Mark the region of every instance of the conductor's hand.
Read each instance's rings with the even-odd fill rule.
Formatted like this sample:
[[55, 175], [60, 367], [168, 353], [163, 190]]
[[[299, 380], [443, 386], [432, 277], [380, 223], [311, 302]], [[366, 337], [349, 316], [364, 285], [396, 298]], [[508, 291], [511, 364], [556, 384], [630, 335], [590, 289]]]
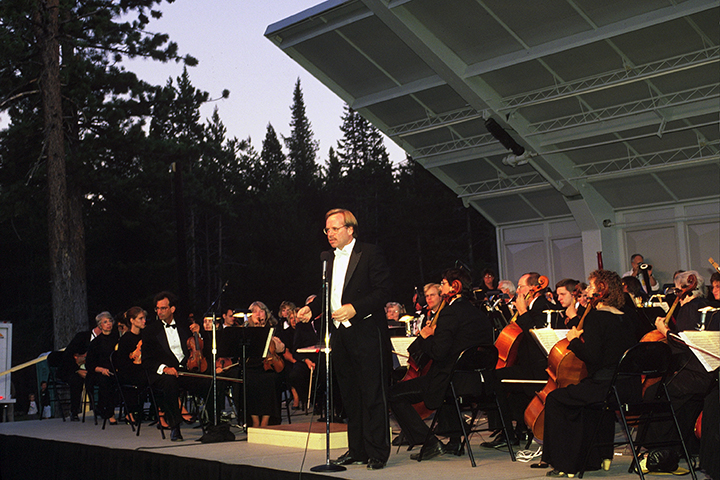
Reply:
[[357, 314], [352, 304], [346, 304], [341, 307], [333, 312], [332, 316], [333, 320], [340, 322], [344, 322], [352, 319]]
[[298, 321], [304, 323], [306, 323], [310, 321], [312, 317], [312, 312], [309, 306], [303, 306], [303, 307], [299, 309], [296, 315], [297, 322]]
[[178, 373], [176, 369], [173, 367], [165, 367], [163, 370], [163, 374], [170, 375], [177, 377], [178, 377]]

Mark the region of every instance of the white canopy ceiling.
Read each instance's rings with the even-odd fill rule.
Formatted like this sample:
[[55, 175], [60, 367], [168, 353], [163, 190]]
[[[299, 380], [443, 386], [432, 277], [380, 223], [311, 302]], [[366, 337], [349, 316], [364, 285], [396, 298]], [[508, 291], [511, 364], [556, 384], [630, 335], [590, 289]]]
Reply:
[[[416, 160], [496, 225], [545, 220], [589, 212], [596, 222], [618, 210], [720, 198], [720, 8], [718, 0], [395, 0], [332, 0], [269, 26], [264, 35], [402, 147]], [[519, 159], [527, 164], [513, 167], [502, 162], [512, 155], [485, 127], [488, 117], [496, 121], [525, 152]]]

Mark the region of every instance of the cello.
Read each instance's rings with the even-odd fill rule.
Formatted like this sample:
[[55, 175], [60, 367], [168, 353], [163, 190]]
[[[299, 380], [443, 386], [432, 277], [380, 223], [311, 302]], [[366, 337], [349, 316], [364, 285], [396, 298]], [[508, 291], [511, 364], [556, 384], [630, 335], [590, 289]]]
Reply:
[[[555, 344], [549, 354], [547, 371], [549, 378], [544, 388], [536, 393], [526, 409], [524, 415], [524, 420], [526, 424], [532, 431], [535, 437], [542, 440], [544, 435], [544, 417], [545, 401], [550, 392], [558, 388], [563, 388], [569, 385], [577, 384], [588, 375], [587, 369], [584, 363], [568, 348], [570, 342], [566, 337]], [[585, 318], [590, 311], [595, 308], [606, 292], [594, 293], [576, 329], [582, 330]]]
[[[516, 361], [519, 344], [523, 331], [521, 327], [516, 322], [518, 315], [517, 310], [508, 325], [503, 328], [495, 342], [495, 345], [498, 351], [498, 360], [496, 365], [496, 369], [504, 368], [513, 365]], [[549, 279], [545, 276], [538, 277], [538, 285], [533, 286], [530, 291], [526, 294], [526, 300], [536, 293], [548, 287]]]

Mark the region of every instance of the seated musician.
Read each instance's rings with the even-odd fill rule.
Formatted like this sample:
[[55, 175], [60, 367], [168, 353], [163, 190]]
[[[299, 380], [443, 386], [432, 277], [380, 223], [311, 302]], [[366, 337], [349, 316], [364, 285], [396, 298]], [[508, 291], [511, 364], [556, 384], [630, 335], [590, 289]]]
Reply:
[[[180, 429], [182, 418], [178, 398], [179, 400], [181, 388], [203, 399], [207, 399], [211, 386], [210, 378], [200, 378], [182, 375], [186, 370], [189, 353], [188, 340], [194, 333], [202, 331], [197, 323], [190, 324], [185, 320], [175, 317], [177, 299], [172, 293], [165, 291], [155, 295], [155, 310], [159, 321], [151, 322], [141, 333], [142, 343], [142, 364], [147, 373], [151, 384], [162, 392], [162, 408], [167, 422], [171, 429], [171, 441], [183, 441]], [[213, 410], [216, 402], [206, 402], [209, 418], [213, 418]], [[208, 343], [211, 339], [207, 336], [203, 339]]]
[[290, 387], [293, 398], [293, 409], [300, 409], [301, 399], [309, 399], [310, 378], [315, 370], [317, 359], [317, 353], [308, 354], [296, 352], [298, 348], [311, 347], [318, 343], [318, 337], [311, 322], [297, 322], [297, 308], [288, 311], [287, 320], [290, 326], [280, 338], [285, 344], [285, 351], [283, 356], [286, 366], [286, 381]]
[[558, 301], [565, 310], [561, 325], [556, 328], [569, 329], [578, 325], [584, 309], [579, 303], [575, 295], [580, 281], [567, 278], [556, 283], [556, 293]]
[[[587, 314], [581, 329], [574, 327], [567, 333], [568, 347], [587, 367], [588, 376], [577, 384], [557, 389], [549, 393], [546, 400], [542, 460], [554, 468], [546, 475], [553, 477], [573, 475], [581, 469], [588, 470], [607, 469], [613, 456], [612, 441], [614, 437], [614, 418], [610, 415], [605, 415], [598, 410], [583, 407], [603, 400], [610, 385], [615, 368], [625, 351], [636, 343], [632, 331], [632, 326], [624, 319], [620, 309], [625, 302], [620, 278], [614, 271], [596, 270], [589, 275], [588, 295], [597, 303]], [[596, 441], [600, 443], [610, 443], [609, 447], [593, 448], [587, 464], [583, 467], [582, 463], [588, 450], [591, 437], [599, 420], [598, 415], [604, 415]], [[639, 382], [633, 390], [639, 397], [640, 389]]]
[[428, 283], [423, 288], [424, 297], [427, 305], [424, 313], [425, 315], [423, 323], [420, 328], [424, 327], [430, 324], [435, 317], [442, 301], [441, 290], [441, 285], [434, 283]]
[[[552, 304], [547, 300], [545, 293], [540, 287], [540, 274], [536, 272], [529, 272], [520, 277], [516, 291], [515, 305], [517, 318], [516, 323], [522, 330], [522, 335], [515, 341], [519, 342], [517, 349], [517, 358], [514, 364], [498, 370], [497, 374], [500, 379], [535, 380], [546, 380], [547, 357], [543, 351], [529, 333], [530, 329], [542, 328], [546, 326], [547, 316], [544, 311], [554, 309]], [[499, 396], [507, 396], [507, 408], [509, 420], [515, 421], [515, 438], [509, 440], [517, 445], [520, 438], [531, 438], [524, 420], [524, 413], [536, 391], [543, 387], [539, 384], [505, 383], [500, 385]], [[480, 445], [487, 448], [501, 448], [507, 446], [507, 440], [502, 433], [498, 433], [493, 441], [485, 442]], [[498, 419], [490, 416], [489, 421], [493, 428], [499, 425]], [[497, 343], [499, 351], [502, 347], [501, 343], [504, 336], [500, 336]]]
[[[284, 363], [282, 359], [285, 350], [285, 346], [275, 333], [271, 340], [271, 346], [268, 357], [249, 357], [246, 361], [247, 385], [246, 391], [247, 397], [247, 411], [251, 418], [253, 427], [264, 427], [281, 423], [281, 401], [280, 397], [283, 378], [281, 373], [284, 368]], [[251, 304], [249, 308], [251, 314], [247, 325], [254, 328], [277, 327], [279, 323], [263, 302], [257, 301]]]
[[87, 380], [89, 386], [87, 390], [92, 391], [92, 386], [98, 386], [98, 400], [95, 413], [102, 418], [108, 420], [109, 425], [116, 425], [117, 421], [114, 416], [114, 412], [116, 404], [116, 383], [110, 361], [110, 355], [114, 351], [119, 339], [118, 331], [114, 327], [114, 317], [108, 312], [102, 312], [96, 316], [97, 323], [101, 330], [101, 334], [91, 341], [88, 347], [86, 363], [88, 373]]
[[[141, 364], [142, 356], [141, 332], [145, 328], [147, 312], [140, 307], [134, 306], [124, 313], [122, 322], [126, 325], [126, 333], [120, 337], [117, 347], [117, 351], [114, 357], [114, 365], [120, 385], [131, 385], [138, 387], [136, 394], [147, 385], [147, 378]], [[127, 407], [129, 419], [134, 422], [135, 416], [141, 409], [141, 400], [132, 392], [123, 392], [124, 399]]]
[[498, 285], [498, 279], [496, 274], [494, 270], [490, 268], [485, 268], [481, 273], [481, 278], [482, 282], [479, 287], [474, 290], [475, 296], [478, 300], [482, 300], [486, 298], [485, 297], [487, 292], [495, 291], [499, 290]]
[[[707, 297], [709, 306], [715, 308], [720, 308], [720, 272], [714, 272], [711, 276], [708, 288], [708, 293]], [[714, 311], [707, 313], [705, 324], [706, 324], [706, 329], [716, 331], [720, 329], [720, 311]]]
[[[482, 344], [492, 344], [492, 327], [484, 311], [475, 307], [471, 302], [471, 279], [466, 270], [452, 268], [444, 271], [440, 289], [446, 304], [441, 310], [434, 327], [427, 326], [422, 329], [416, 341], [419, 349], [431, 359], [432, 363], [427, 375], [397, 383], [390, 389], [390, 407], [406, 438], [410, 445], [417, 445], [425, 442], [429, 429], [412, 405], [423, 401], [427, 409], [436, 409], [442, 404], [450, 378], [450, 373], [459, 353], [470, 346]], [[460, 453], [460, 437], [451, 436], [449, 444], [445, 445], [432, 434], [424, 448], [423, 458], [428, 459], [447, 452]]]
[[[670, 322], [670, 328], [666, 324], [665, 318], [659, 316], [656, 321], [657, 330], [665, 336], [673, 352], [672, 378], [666, 385], [684, 439], [691, 455], [699, 452], [699, 443], [693, 433], [695, 422], [702, 409], [704, 398], [708, 393], [718, 375], [717, 371], [708, 373], [695, 355], [683, 342], [669, 333], [691, 330], [700, 330], [702, 314], [697, 310], [707, 306], [707, 299], [702, 296], [704, 280], [696, 271], [690, 270], [678, 274], [674, 280], [676, 289], [687, 292], [679, 301], [679, 306], [675, 312], [675, 326]], [[674, 427], [670, 422], [653, 422], [647, 433], [655, 438], [675, 438]], [[652, 386], [647, 389], [646, 396], [654, 394], [656, 386]], [[692, 275], [696, 280], [696, 286], [692, 288]]]
[[71, 409], [70, 416], [70, 421], [79, 421], [79, 414], [81, 410], [82, 394], [87, 374], [86, 365], [85, 367], [87, 351], [90, 342], [100, 334], [100, 328], [95, 321], [92, 330], [80, 332], [75, 335], [64, 351], [55, 352], [51, 355], [57, 359], [57, 377], [64, 382], [68, 383], [70, 392], [70, 405]]

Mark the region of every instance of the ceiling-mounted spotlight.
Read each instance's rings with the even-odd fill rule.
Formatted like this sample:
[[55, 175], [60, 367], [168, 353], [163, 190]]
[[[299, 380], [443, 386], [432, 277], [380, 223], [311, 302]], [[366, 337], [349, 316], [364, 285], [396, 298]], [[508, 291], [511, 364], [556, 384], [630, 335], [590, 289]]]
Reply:
[[491, 117], [490, 117], [485, 120], [485, 126], [489, 133], [501, 143], [506, 148], [512, 151], [515, 156], [522, 156], [525, 151], [524, 147], [519, 144]]

